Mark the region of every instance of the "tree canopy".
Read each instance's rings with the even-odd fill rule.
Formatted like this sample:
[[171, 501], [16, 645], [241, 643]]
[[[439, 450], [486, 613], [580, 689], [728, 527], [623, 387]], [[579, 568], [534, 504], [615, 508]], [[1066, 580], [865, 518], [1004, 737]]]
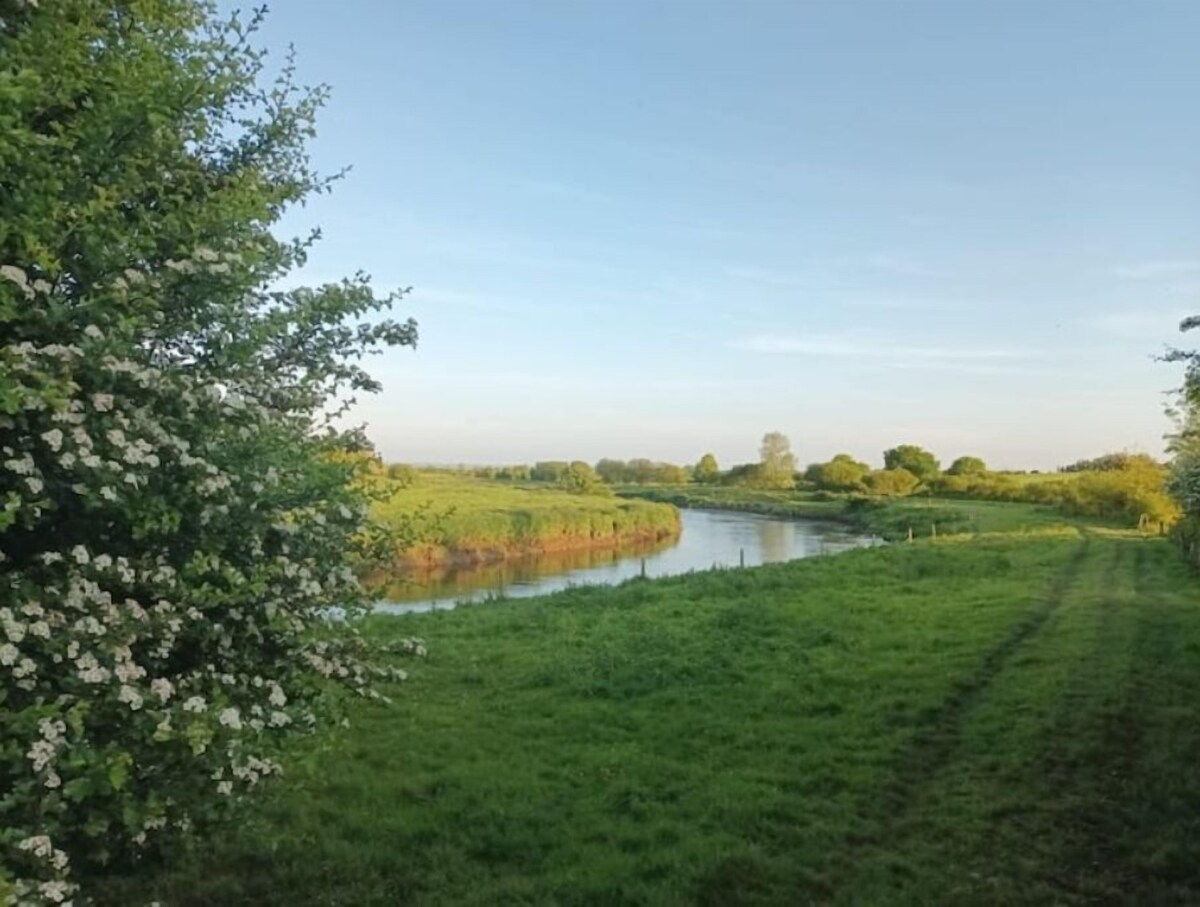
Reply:
[[870, 472], [865, 478], [864, 482], [868, 490], [874, 494], [886, 496], [904, 496], [912, 493], [920, 483], [919, 479], [908, 469], [900, 467]]
[[963, 476], [972, 476], [983, 475], [988, 471], [985, 463], [981, 458], [973, 456], [961, 456], [954, 460], [950, 467], [946, 471], [948, 475]]
[[940, 464], [937, 458], [930, 452], [919, 446], [911, 444], [903, 444], [885, 451], [883, 456], [886, 469], [890, 470], [899, 469], [905, 469], [921, 482], [927, 482], [937, 477], [940, 472]]
[[820, 489], [837, 492], [860, 491], [864, 488], [864, 480], [870, 469], [868, 464], [858, 461], [848, 454], [841, 453], [834, 456], [829, 462], [814, 464], [806, 470], [805, 477]]

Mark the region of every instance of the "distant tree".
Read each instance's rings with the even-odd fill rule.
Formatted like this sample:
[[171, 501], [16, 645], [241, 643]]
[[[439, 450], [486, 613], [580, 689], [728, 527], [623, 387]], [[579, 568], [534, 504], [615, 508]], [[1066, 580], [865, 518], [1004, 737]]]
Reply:
[[757, 463], [737, 464], [722, 475], [721, 480], [722, 484], [734, 486], [755, 486], [760, 484], [761, 465]]
[[770, 432], [764, 435], [760, 448], [760, 459], [758, 479], [762, 487], [777, 488], [794, 488], [796, 465], [796, 459], [790, 448], [790, 440], [781, 432]]
[[982, 475], [988, 472], [985, 462], [981, 458], [973, 456], [960, 456], [951, 465], [947, 470], [947, 474], [955, 476], [961, 476]]
[[627, 465], [628, 473], [627, 481], [642, 484], [655, 482], [656, 464], [647, 458], [636, 458], [629, 461]]
[[581, 461], [572, 461], [559, 480], [559, 484], [566, 490], [578, 494], [612, 494], [611, 490], [604, 485], [595, 470], [588, 463]]
[[720, 470], [715, 456], [711, 453], [705, 453], [697, 463], [693, 471], [693, 477], [695, 482], [707, 484], [715, 482], [720, 477]]
[[851, 455], [842, 453], [835, 456], [829, 463], [815, 464], [806, 471], [805, 476], [822, 490], [835, 491], [852, 491], [861, 490], [864, 486], [864, 479], [870, 471], [868, 464], [855, 460]]
[[1105, 454], [1095, 458], [1080, 460], [1061, 468], [1061, 472], [1115, 471], [1146, 468], [1160, 468], [1162, 464], [1149, 455], [1142, 453], [1114, 452]]
[[940, 472], [940, 463], [932, 453], [919, 446], [910, 444], [903, 444], [884, 452], [884, 462], [887, 470], [904, 469], [913, 475], [921, 482], [927, 482], [937, 477]]
[[530, 468], [525, 465], [516, 465], [498, 468], [495, 472], [495, 478], [502, 481], [528, 481], [530, 477]]
[[565, 461], [538, 461], [530, 472], [532, 481], [553, 482], [559, 482], [569, 469], [570, 464]]
[[919, 479], [908, 469], [901, 467], [869, 472], [864, 479], [864, 483], [869, 491], [875, 494], [886, 496], [904, 496], [912, 493], [920, 483]]
[[607, 458], [603, 458], [596, 463], [595, 470], [602, 480], [610, 484], [624, 483], [630, 480], [628, 464], [621, 460]]
[[678, 465], [666, 463], [657, 464], [656, 475], [656, 479], [658, 483], [674, 485], [685, 484], [690, 480], [689, 471], [685, 468]]

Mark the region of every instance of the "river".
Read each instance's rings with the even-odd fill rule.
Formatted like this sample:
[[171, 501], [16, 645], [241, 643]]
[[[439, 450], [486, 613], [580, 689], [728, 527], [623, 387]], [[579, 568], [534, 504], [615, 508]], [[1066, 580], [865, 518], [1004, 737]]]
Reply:
[[635, 546], [597, 551], [563, 552], [479, 566], [407, 573], [390, 579], [376, 611], [384, 613], [407, 613], [449, 608], [462, 601], [479, 601], [494, 597], [522, 598], [550, 593], [578, 585], [612, 585], [637, 576], [660, 577], [719, 567], [753, 566], [821, 555], [877, 544], [878, 540], [833, 523], [773, 517], [740, 512], [682, 509], [682, 532], [679, 539], [653, 546]]

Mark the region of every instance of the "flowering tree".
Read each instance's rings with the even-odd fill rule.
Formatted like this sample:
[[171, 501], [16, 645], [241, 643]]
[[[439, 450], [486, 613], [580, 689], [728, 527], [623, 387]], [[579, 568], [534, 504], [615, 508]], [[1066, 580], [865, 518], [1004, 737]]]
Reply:
[[218, 22], [211, 6], [189, 0], [0, 0], [0, 903], [64, 903], [96, 868], [129, 861], [208, 820], [279, 767], [270, 757], [287, 731], [316, 724], [331, 677], [366, 695], [381, 670], [370, 667], [349, 621], [366, 603], [354, 575], [366, 514], [363, 486], [354, 482], [356, 438], [329, 425], [356, 392], [377, 389], [360, 360], [381, 346], [415, 344], [415, 326], [374, 316], [395, 299], [375, 297], [363, 275], [316, 289], [279, 290], [280, 278], [303, 261], [311, 240], [279, 241], [268, 230], [286, 208], [330, 185], [311, 170], [303, 148], [324, 92], [295, 87], [290, 60], [276, 80], [262, 84], [263, 55], [250, 44], [258, 20]]

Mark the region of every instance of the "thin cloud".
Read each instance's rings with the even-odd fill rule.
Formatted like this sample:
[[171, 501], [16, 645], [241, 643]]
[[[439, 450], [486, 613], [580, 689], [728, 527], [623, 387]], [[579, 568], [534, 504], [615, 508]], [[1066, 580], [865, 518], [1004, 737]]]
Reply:
[[734, 341], [733, 346], [744, 351], [771, 354], [785, 354], [886, 360], [913, 363], [929, 362], [942, 363], [993, 361], [1017, 361], [1030, 359], [1032, 355], [1029, 351], [998, 348], [930, 347], [904, 346], [883, 341], [832, 335], [815, 334], [799, 337], [760, 335]]
[[1103, 333], [1125, 338], [1135, 337], [1144, 338], [1173, 339], [1179, 329], [1180, 323], [1192, 313], [1182, 309], [1164, 312], [1148, 312], [1138, 308], [1125, 311], [1115, 311], [1102, 314], [1091, 321], [1093, 327]]
[[775, 286], [784, 286], [791, 287], [804, 285], [810, 282], [806, 280], [799, 274], [767, 268], [751, 266], [729, 266], [724, 269], [726, 275], [730, 278]]
[[1128, 279], [1137, 280], [1155, 280], [1168, 279], [1200, 274], [1200, 260], [1172, 259], [1168, 260], [1154, 260], [1120, 266], [1114, 269], [1113, 273], [1117, 276]]

